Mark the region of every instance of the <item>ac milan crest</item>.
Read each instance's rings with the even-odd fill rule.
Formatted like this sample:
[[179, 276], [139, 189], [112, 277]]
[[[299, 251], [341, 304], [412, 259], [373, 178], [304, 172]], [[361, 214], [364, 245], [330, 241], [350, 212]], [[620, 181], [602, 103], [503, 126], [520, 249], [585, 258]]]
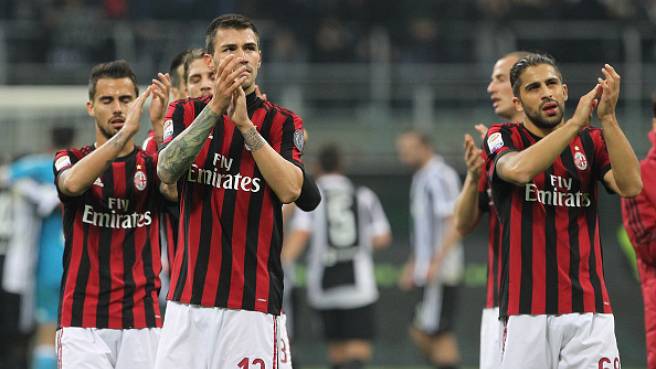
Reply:
[[147, 184], [147, 178], [144, 172], [142, 171], [137, 171], [134, 176], [134, 184], [136, 189], [140, 191], [142, 191], [146, 188]]
[[574, 162], [576, 166], [579, 170], [586, 170], [588, 166], [588, 162], [586, 157], [582, 152], [578, 151], [574, 154]]

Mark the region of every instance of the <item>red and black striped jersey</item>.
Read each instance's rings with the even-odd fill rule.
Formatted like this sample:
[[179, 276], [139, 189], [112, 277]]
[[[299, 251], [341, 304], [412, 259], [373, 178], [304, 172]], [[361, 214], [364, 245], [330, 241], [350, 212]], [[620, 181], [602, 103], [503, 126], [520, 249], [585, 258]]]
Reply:
[[635, 250], [641, 260], [651, 265], [656, 264], [656, 131], [651, 131], [648, 136], [652, 143], [652, 147], [640, 164], [642, 183], [643, 181], [643, 191], [638, 195], [631, 198], [625, 198], [621, 199], [622, 207], [623, 222], [628, 235]]
[[[163, 203], [160, 213], [159, 225], [160, 229], [160, 250], [164, 255], [162, 260], [164, 272], [169, 275], [174, 259], [177, 246], [177, 240], [179, 217], [179, 209], [178, 202], [171, 201], [167, 199], [163, 199]], [[158, 151], [158, 144], [155, 138], [154, 131], [151, 129], [148, 134], [142, 145], [142, 149], [148, 154], [157, 155]]]
[[[227, 116], [223, 116], [212, 130], [190, 168], [178, 181], [181, 211], [177, 253], [172, 271], [169, 299], [187, 304], [259, 311], [279, 315], [283, 290], [283, 273], [280, 260], [282, 240], [282, 204], [261, 174], [239, 131]], [[302, 120], [292, 112], [270, 102], [261, 100], [251, 93], [247, 98], [247, 107], [250, 118], [262, 136], [282, 157], [302, 167], [301, 154], [303, 141]], [[171, 104], [165, 120], [164, 137], [165, 145], [192, 123], [211, 98], [205, 98], [180, 100]]]
[[598, 215], [598, 183], [610, 168], [610, 163], [601, 128], [584, 128], [547, 170], [537, 175], [527, 184], [520, 186], [506, 182], [497, 176], [495, 164], [499, 157], [512, 151], [521, 151], [536, 143], [540, 138], [534, 135], [521, 124], [511, 123], [492, 126], [488, 131], [484, 145], [487, 156], [488, 174], [501, 228], [501, 274], [499, 296], [500, 316], [523, 314], [561, 314], [577, 312], [591, 312], [608, 313], [612, 312], [604, 277]]
[[[500, 230], [497, 212], [491, 194], [488, 177], [484, 174], [487, 172], [485, 163], [483, 166], [483, 172], [479, 179], [478, 187], [479, 197], [479, 209], [483, 212], [488, 212], [488, 234], [487, 267], [486, 294], [486, 308], [493, 308], [499, 306], [498, 298], [500, 275], [500, 255], [499, 251], [500, 237]], [[481, 151], [484, 159], [486, 158], [485, 151]]]
[[143, 141], [142, 145], [142, 149], [148, 153], [155, 154], [158, 152], [158, 144], [156, 139], [155, 138], [155, 133], [152, 129], [148, 131], [146, 139]]
[[[137, 148], [130, 155], [114, 160], [109, 168], [81, 196], [69, 197], [59, 192], [63, 207], [63, 224], [65, 240], [64, 269], [61, 286], [58, 325], [62, 327], [74, 327], [119, 329], [161, 327], [161, 320], [158, 299], [160, 284], [158, 275], [161, 269], [158, 228], [158, 218], [161, 199], [156, 169], [157, 158]], [[85, 146], [79, 149], [69, 149], [58, 151], [55, 156], [54, 170], [56, 177], [94, 150], [94, 146]]]

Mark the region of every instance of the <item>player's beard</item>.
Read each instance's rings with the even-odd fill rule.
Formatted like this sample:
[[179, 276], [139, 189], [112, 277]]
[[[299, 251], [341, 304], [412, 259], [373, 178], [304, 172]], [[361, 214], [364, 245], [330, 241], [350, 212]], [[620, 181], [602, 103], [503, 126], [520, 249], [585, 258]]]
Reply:
[[116, 130], [113, 131], [113, 132], [108, 129], [112, 129], [109, 127], [105, 127], [98, 123], [96, 123], [97, 126], [103, 136], [108, 140], [113, 137], [116, 133]]
[[[556, 102], [558, 105], [558, 113], [553, 116], [544, 116], [542, 108], [545, 102], [541, 103], [538, 109], [533, 109], [527, 105], [522, 102], [522, 106], [525, 114], [530, 121], [536, 126], [542, 129], [551, 129], [555, 127], [560, 124], [563, 118], [564, 112], [564, 107], [562, 103]], [[553, 100], [549, 102], [554, 102]]]

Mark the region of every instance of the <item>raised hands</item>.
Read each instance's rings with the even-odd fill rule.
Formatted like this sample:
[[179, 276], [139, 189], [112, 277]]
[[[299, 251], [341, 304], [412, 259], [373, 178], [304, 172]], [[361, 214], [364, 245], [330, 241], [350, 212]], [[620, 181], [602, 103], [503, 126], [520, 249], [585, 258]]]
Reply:
[[231, 104], [229, 105], [227, 113], [231, 120], [239, 127], [245, 127], [250, 124], [250, 120], [248, 115], [245, 92], [240, 85], [233, 93]]
[[157, 78], [152, 80], [151, 89], [153, 96], [149, 109], [150, 119], [153, 126], [163, 124], [163, 120], [168, 106], [171, 87], [171, 82], [169, 74], [158, 73]]
[[568, 120], [568, 124], [576, 124], [580, 129], [590, 124], [591, 116], [592, 112], [597, 106], [599, 102], [599, 97], [601, 96], [603, 89], [600, 84], [596, 84], [594, 88], [580, 98], [579, 102], [573, 116]]
[[215, 74], [213, 97], [209, 104], [211, 109], [217, 114], [221, 115], [226, 113], [230, 106], [236, 90], [241, 87], [242, 83], [247, 79], [247, 75], [241, 75], [247, 70], [247, 66], [242, 63], [242, 58], [238, 57], [234, 54], [230, 54], [221, 60]]
[[127, 113], [125, 122], [121, 130], [127, 133], [131, 136], [135, 134], [139, 131], [140, 125], [140, 121], [146, 99], [150, 96], [151, 92], [151, 87], [149, 86], [144, 93], [131, 102]]
[[477, 147], [475, 142], [472, 136], [468, 134], [465, 134], [464, 139], [464, 158], [467, 168], [468, 175], [474, 176], [474, 178], [478, 178], [480, 176], [482, 168], [484, 161], [481, 155], [481, 149]]
[[601, 87], [602, 91], [597, 108], [597, 115], [600, 120], [602, 120], [608, 117], [614, 116], [620, 90], [620, 83], [621, 77], [610, 64], [605, 64], [601, 70], [605, 78], [598, 78], [598, 83]]

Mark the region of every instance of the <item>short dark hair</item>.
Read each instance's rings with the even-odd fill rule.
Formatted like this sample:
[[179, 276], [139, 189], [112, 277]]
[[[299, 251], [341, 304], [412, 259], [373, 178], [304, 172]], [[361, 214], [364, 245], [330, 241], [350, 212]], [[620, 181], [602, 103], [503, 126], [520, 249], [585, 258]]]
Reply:
[[[183, 71], [184, 69], [185, 60], [190, 50], [186, 49], [175, 56], [171, 62], [169, 69], [169, 73], [171, 80], [171, 84], [176, 87], [180, 85], [180, 77], [177, 72], [177, 69], [181, 66], [183, 66]], [[183, 82], [186, 84], [186, 78]], [[184, 71], [182, 76], [184, 79]]]
[[341, 170], [341, 154], [339, 148], [336, 144], [329, 144], [324, 146], [320, 149], [318, 157], [320, 169], [325, 173], [329, 173], [336, 172]]
[[208, 54], [213, 55], [214, 51], [214, 43], [217, 29], [234, 29], [241, 30], [250, 28], [255, 33], [258, 45], [259, 47], [259, 33], [256, 27], [249, 17], [239, 14], [225, 14], [214, 19], [207, 28], [205, 42], [205, 49]]
[[92, 102], [96, 93], [96, 88], [98, 80], [105, 78], [114, 79], [128, 78], [133, 82], [136, 96], [139, 93], [135, 74], [132, 70], [128, 62], [124, 60], [117, 60], [109, 62], [98, 64], [93, 67], [91, 71], [88, 84], [89, 94], [89, 98]]
[[513, 90], [513, 94], [517, 97], [519, 97], [521, 76], [524, 71], [528, 68], [534, 66], [546, 64], [546, 65], [550, 65], [557, 71], [562, 83], [562, 74], [558, 67], [554, 58], [548, 54], [538, 53], [532, 53], [527, 56], [520, 59], [513, 65], [510, 71], [510, 82]]
[[189, 50], [184, 60], [184, 69], [183, 76], [185, 83], [186, 84], [189, 77], [189, 70], [191, 63], [195, 61], [195, 60], [202, 59], [204, 54], [203, 50], [199, 48], [197, 48]]

